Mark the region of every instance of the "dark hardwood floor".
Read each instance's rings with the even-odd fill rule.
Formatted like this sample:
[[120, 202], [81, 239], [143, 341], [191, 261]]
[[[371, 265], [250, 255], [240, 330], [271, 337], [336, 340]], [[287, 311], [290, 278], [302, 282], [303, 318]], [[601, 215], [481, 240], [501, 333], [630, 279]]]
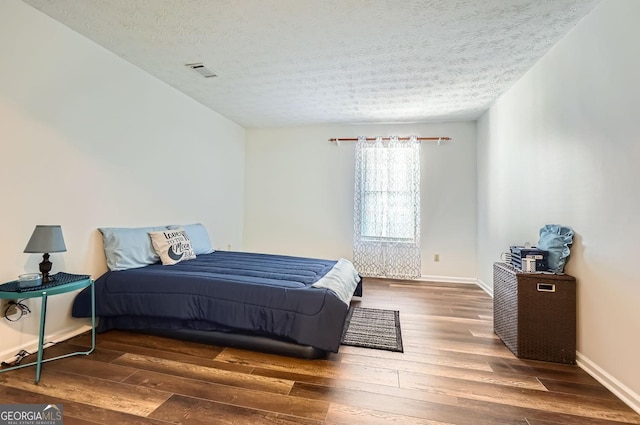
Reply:
[[[475, 285], [406, 282], [369, 279], [365, 281], [365, 296], [354, 305], [399, 310], [405, 353], [399, 353], [343, 346], [339, 353], [322, 360], [305, 360], [116, 331], [98, 335], [96, 352], [90, 356], [66, 358], [43, 365], [41, 383], [34, 384], [35, 369], [31, 367], [0, 374], [0, 403], [63, 403], [64, 424], [230, 424], [277, 423], [300, 424], [527, 424], [531, 425], [640, 423], [640, 417], [592, 378], [576, 366], [516, 359], [492, 332], [492, 299]], [[50, 357], [89, 345], [89, 335], [83, 335], [44, 350]]]

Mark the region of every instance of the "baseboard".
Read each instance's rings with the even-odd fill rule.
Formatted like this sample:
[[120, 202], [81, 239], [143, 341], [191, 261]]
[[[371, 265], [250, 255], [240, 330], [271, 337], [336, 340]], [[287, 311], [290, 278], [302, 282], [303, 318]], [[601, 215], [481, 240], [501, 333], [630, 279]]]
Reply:
[[486, 283], [480, 279], [477, 279], [477, 285], [482, 289], [490, 296], [493, 298], [493, 286], [491, 286]]
[[[83, 333], [91, 330], [91, 325], [82, 325], [84, 326], [64, 329], [56, 333], [49, 335], [45, 335], [45, 342], [44, 346], [45, 348], [49, 346], [53, 343], [58, 343], [66, 340]], [[22, 345], [6, 349], [0, 352], [0, 360], [7, 362], [12, 362], [16, 359], [16, 355], [20, 350], [24, 350], [30, 353], [35, 353], [38, 349], [38, 337]]]
[[414, 280], [423, 281], [435, 282], [448, 283], [455, 283], [474, 284], [478, 286], [493, 298], [493, 287], [488, 285], [480, 279], [472, 278], [460, 277], [440, 276], [428, 275], [424, 275], [419, 278]]
[[474, 278], [460, 277], [442, 276], [428, 275], [422, 275], [421, 277], [413, 280], [423, 281], [443, 283], [455, 283], [476, 284], [478, 280]]
[[613, 393], [632, 409], [640, 414], [640, 394], [636, 393], [589, 359], [580, 352], [576, 352], [576, 362], [578, 366], [590, 375]]

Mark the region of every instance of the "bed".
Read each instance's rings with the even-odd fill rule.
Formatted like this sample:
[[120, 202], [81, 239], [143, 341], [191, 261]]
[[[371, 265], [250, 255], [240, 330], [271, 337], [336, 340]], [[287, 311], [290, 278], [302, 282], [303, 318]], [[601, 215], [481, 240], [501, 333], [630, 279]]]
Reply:
[[[217, 251], [169, 266], [158, 263], [125, 270], [109, 271], [95, 281], [96, 314], [99, 318], [98, 333], [113, 329], [139, 331], [173, 337], [307, 358], [319, 358], [338, 350], [351, 296], [363, 294], [361, 280], [351, 263], [343, 259], [337, 261], [277, 255], [239, 252]], [[78, 294], [73, 304], [72, 313], [74, 317], [90, 317], [90, 292], [85, 290]]]

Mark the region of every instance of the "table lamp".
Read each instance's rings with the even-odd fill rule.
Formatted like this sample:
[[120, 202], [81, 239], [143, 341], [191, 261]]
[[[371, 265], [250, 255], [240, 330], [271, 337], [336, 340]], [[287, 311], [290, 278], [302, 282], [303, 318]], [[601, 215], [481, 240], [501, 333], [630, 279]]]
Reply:
[[39, 269], [42, 274], [42, 283], [48, 283], [55, 280], [48, 275], [52, 268], [52, 264], [49, 260], [49, 253], [54, 252], [66, 252], [66, 248], [62, 232], [60, 225], [36, 225], [32, 235], [23, 253], [43, 253], [43, 260], [39, 265]]

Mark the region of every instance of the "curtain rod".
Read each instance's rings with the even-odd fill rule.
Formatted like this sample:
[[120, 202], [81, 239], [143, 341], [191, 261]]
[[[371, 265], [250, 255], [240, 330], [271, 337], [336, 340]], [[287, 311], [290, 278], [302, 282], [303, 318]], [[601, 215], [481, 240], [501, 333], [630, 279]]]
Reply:
[[[416, 139], [419, 141], [448, 141], [453, 140], [449, 137], [417, 137]], [[327, 141], [337, 143], [345, 141], [358, 141], [358, 138], [331, 138]], [[364, 140], [369, 141], [374, 141], [378, 139], [374, 137], [368, 137]], [[410, 140], [410, 137], [398, 137], [398, 140]], [[388, 137], [382, 137], [382, 141], [388, 141], [391, 139]]]

